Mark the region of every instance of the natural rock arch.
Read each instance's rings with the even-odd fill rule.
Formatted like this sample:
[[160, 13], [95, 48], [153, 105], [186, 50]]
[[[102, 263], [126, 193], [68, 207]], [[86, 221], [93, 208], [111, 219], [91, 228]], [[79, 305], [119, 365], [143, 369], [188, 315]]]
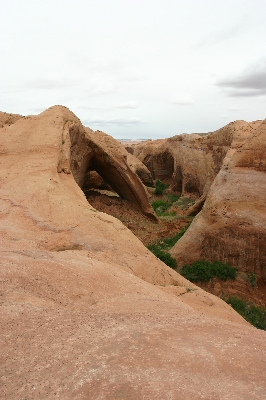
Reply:
[[67, 122], [64, 128], [62, 138], [61, 154], [58, 166], [58, 171], [71, 172], [79, 186], [83, 187], [87, 172], [93, 170], [97, 172], [122, 198], [126, 199], [137, 206], [142, 212], [152, 220], [158, 221], [149, 202], [145, 188], [135, 172], [130, 169], [127, 160], [127, 152], [123, 147], [118, 144], [116, 140], [100, 131], [95, 132], [88, 128], [84, 128], [81, 124], [76, 122]]

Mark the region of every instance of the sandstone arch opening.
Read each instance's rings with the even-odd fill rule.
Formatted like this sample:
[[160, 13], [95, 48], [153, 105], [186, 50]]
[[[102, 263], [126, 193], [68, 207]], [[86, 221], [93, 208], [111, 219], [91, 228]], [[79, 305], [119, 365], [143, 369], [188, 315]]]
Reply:
[[111, 188], [123, 199], [125, 199], [136, 206], [142, 213], [152, 220], [157, 222], [157, 218], [149, 202], [147, 194], [143, 185], [136, 173], [131, 170], [127, 162], [127, 152], [116, 140], [102, 132], [98, 131], [94, 132], [88, 128], [84, 128], [75, 124], [75, 125], [68, 127], [62, 142], [68, 142], [69, 153], [62, 154], [61, 165], [68, 161], [71, 171], [78, 185], [83, 189], [88, 172], [92, 171], [96, 171]]

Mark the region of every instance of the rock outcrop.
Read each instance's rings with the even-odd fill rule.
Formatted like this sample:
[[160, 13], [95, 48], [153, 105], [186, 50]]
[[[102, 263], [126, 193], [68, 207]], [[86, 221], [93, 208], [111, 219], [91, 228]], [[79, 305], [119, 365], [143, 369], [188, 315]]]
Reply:
[[144, 142], [132, 145], [127, 145], [126, 148], [144, 163], [151, 172], [154, 179], [159, 179], [171, 185], [171, 189], [175, 191], [181, 192], [183, 196], [190, 196], [205, 199], [207, 193], [218, 172], [220, 171], [223, 161], [229, 150], [233, 151], [240, 146], [254, 131], [261, 121], [257, 121], [250, 123], [243, 121], [235, 121], [216, 131], [205, 135], [193, 134], [184, 134], [175, 136], [168, 139]]
[[[36, 116], [21, 118], [11, 125], [0, 129], [0, 246], [1, 304], [1, 397], [12, 400], [57, 398], [66, 400], [91, 399], [163, 399], [166, 395], [174, 399], [211, 398], [241, 398], [264, 399], [266, 394], [265, 347], [265, 332], [254, 329], [223, 301], [191, 284], [152, 255], [142, 244], [119, 220], [93, 209], [87, 201], [81, 187], [89, 165], [100, 172], [113, 184], [113, 178], [108, 177], [108, 164], [110, 175], [114, 172], [117, 151], [103, 146], [109, 140], [104, 134], [84, 129], [74, 114], [64, 107], [55, 106]], [[120, 154], [121, 175], [115, 182], [124, 184], [127, 171], [126, 159]], [[120, 189], [125, 197], [128, 190]]]
[[238, 134], [240, 138], [234, 138], [234, 142], [224, 158], [222, 167], [215, 179], [208, 193], [205, 204], [202, 210], [197, 216], [186, 233], [174, 247], [171, 252], [180, 265], [203, 258], [209, 260], [219, 260], [237, 266], [240, 270], [253, 272], [266, 279], [266, 205], [265, 201], [266, 189], [266, 121], [253, 123], [252, 129], [243, 130], [244, 126], [240, 124]]

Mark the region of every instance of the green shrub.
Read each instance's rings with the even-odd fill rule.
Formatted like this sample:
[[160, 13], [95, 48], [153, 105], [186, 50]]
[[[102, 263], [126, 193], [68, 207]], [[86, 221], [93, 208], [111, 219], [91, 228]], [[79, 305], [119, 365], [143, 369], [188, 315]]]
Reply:
[[155, 184], [155, 188], [154, 193], [155, 195], [159, 195], [163, 194], [163, 192], [167, 189], [169, 185], [164, 184], [164, 183], [159, 180], [156, 180]]
[[231, 267], [229, 264], [225, 264], [218, 261], [211, 262], [203, 260], [199, 260], [189, 265], [185, 265], [181, 268], [180, 273], [182, 275], [187, 279], [193, 282], [208, 282], [211, 278], [215, 277], [215, 276], [224, 281], [227, 279], [236, 279], [237, 270], [235, 267]]
[[167, 211], [177, 199], [180, 197], [174, 194], [170, 194], [172, 195], [165, 195], [166, 199], [166, 201], [164, 200], [157, 200], [152, 203], [152, 206], [157, 215], [158, 216], [175, 215], [175, 212], [169, 213], [167, 213]]
[[157, 215], [158, 215], [166, 211], [170, 208], [171, 204], [166, 201], [162, 200], [157, 200], [152, 203], [152, 206]]
[[231, 296], [229, 298], [225, 300], [226, 302], [232, 306], [232, 308], [245, 318], [248, 322], [255, 326], [256, 328], [266, 330], [266, 308], [264, 307], [259, 307], [250, 302], [247, 302], [238, 298]]
[[171, 205], [177, 201], [180, 197], [180, 195], [172, 194], [166, 194], [165, 196], [167, 197], [167, 201], [171, 203]]
[[156, 257], [158, 258], [171, 268], [174, 269], [176, 269], [177, 265], [176, 261], [170, 254], [160, 250], [156, 249], [152, 250], [151, 250]]

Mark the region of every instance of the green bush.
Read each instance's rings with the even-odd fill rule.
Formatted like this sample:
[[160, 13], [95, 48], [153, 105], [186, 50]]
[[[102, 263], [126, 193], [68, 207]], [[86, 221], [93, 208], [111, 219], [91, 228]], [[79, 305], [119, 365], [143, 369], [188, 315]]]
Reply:
[[171, 205], [177, 201], [180, 197], [180, 195], [172, 194], [166, 194], [167, 200], [167, 201], [171, 203]]
[[174, 269], [176, 269], [177, 265], [176, 261], [170, 254], [160, 250], [156, 249], [152, 250], [151, 250], [156, 257], [158, 258], [171, 268]]
[[152, 206], [157, 215], [159, 215], [163, 213], [169, 209], [171, 205], [167, 201], [161, 200], [157, 200], [152, 203]]
[[[152, 206], [158, 217], [159, 216], [163, 216], [170, 215], [167, 211], [177, 199], [180, 197], [174, 194], [170, 194], [172, 195], [165, 195], [166, 199], [166, 201], [164, 200], [157, 200], [152, 203]], [[175, 215], [174, 211], [171, 215]]]
[[264, 307], [259, 307], [250, 302], [247, 302], [238, 298], [232, 296], [225, 300], [225, 301], [232, 306], [232, 308], [245, 318], [248, 322], [255, 326], [256, 328], [266, 330], [266, 308]]
[[227, 279], [236, 279], [237, 270], [235, 267], [231, 267], [229, 264], [225, 264], [218, 261], [211, 262], [203, 260], [199, 260], [189, 265], [185, 265], [181, 268], [180, 273], [182, 275], [187, 279], [193, 282], [208, 282], [211, 278], [215, 277], [215, 276], [224, 281]]
[[167, 189], [169, 185], [164, 184], [164, 183], [159, 180], [156, 180], [155, 184], [155, 188], [154, 193], [155, 195], [159, 195], [163, 194], [163, 192]]

